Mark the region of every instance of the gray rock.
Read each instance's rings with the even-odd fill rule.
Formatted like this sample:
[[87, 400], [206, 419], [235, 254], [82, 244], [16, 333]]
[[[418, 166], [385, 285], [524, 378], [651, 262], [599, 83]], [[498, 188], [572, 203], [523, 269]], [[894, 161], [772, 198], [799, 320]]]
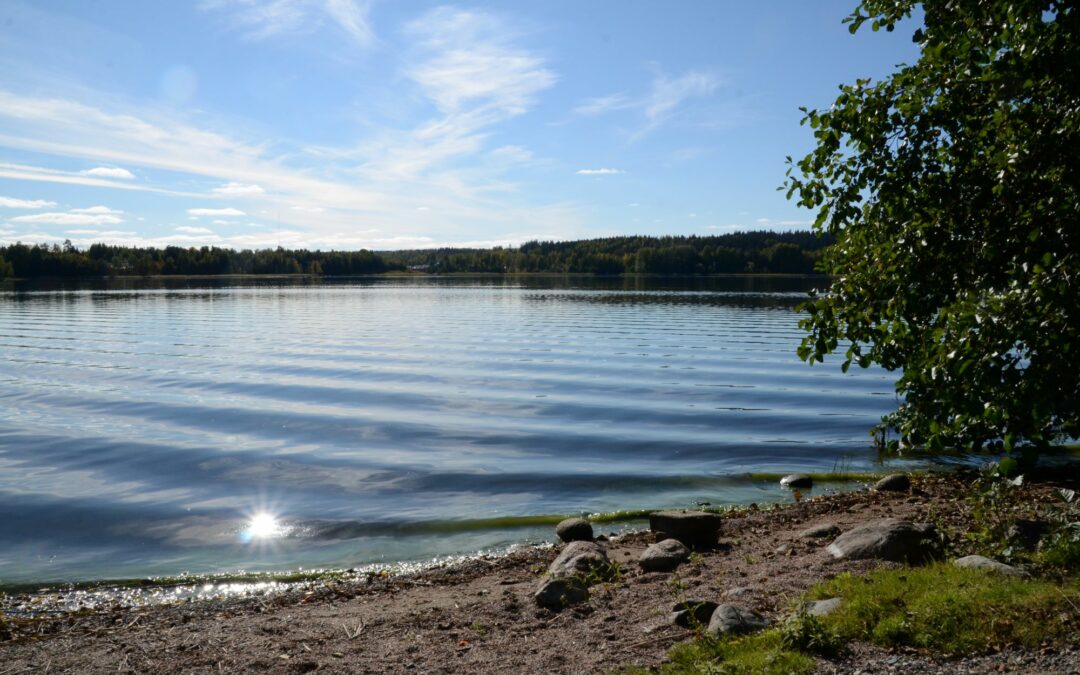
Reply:
[[593, 541], [593, 530], [591, 524], [586, 520], [582, 518], [569, 518], [558, 523], [556, 527], [556, 534], [563, 542], [580, 541]]
[[741, 586], [732, 588], [722, 593], [722, 597], [742, 597], [752, 595], [755, 593], [755, 588]]
[[557, 610], [576, 603], [582, 602], [588, 599], [588, 589], [583, 581], [575, 577], [560, 577], [543, 580], [534, 595], [534, 599], [538, 606]]
[[610, 563], [605, 550], [596, 543], [581, 541], [570, 542], [549, 567], [549, 572], [552, 577], [568, 577], [588, 574], [594, 571], [603, 571], [607, 569]]
[[747, 608], [729, 604], [721, 604], [714, 611], [709, 622], [708, 631], [713, 634], [744, 634], [759, 631], [768, 627], [769, 622], [759, 614]]
[[830, 598], [828, 599], [811, 602], [806, 608], [807, 614], [817, 617], [823, 617], [837, 610], [842, 605], [842, 598]]
[[839, 536], [827, 549], [835, 559], [879, 559], [909, 563], [921, 563], [940, 556], [940, 542], [933, 524], [919, 523], [890, 518], [873, 521], [860, 525]]
[[796, 489], [807, 489], [813, 487], [813, 481], [811, 477], [803, 474], [790, 474], [780, 479], [780, 484], [782, 487]]
[[1000, 574], [1004, 576], [1019, 577], [1027, 576], [1025, 572], [1019, 568], [1006, 564], [978, 555], [970, 555], [954, 560], [953, 564], [958, 567], [972, 569], [981, 569]]
[[806, 529], [798, 534], [798, 538], [811, 539], [833, 537], [839, 535], [841, 531], [839, 527], [832, 523], [824, 523]]
[[873, 486], [873, 490], [878, 491], [907, 492], [911, 490], [911, 482], [909, 477], [905, 474], [892, 474], [879, 479]]
[[670, 620], [672, 624], [687, 628], [698, 626], [707, 626], [713, 614], [719, 603], [699, 598], [690, 598], [673, 605]]
[[648, 547], [639, 558], [639, 564], [644, 570], [654, 572], [669, 572], [675, 569], [689, 558], [690, 553], [689, 549], [676, 539], [666, 539]]
[[650, 525], [650, 530], [657, 533], [661, 539], [673, 538], [692, 548], [708, 548], [716, 544], [722, 523], [722, 518], [719, 514], [696, 511], [682, 511], [663, 511], [651, 513], [649, 517]]
[[1018, 519], [1008, 529], [1006, 535], [1007, 540], [1014, 545], [1026, 550], [1034, 550], [1037, 546], [1046, 528], [1046, 524], [1040, 520]]

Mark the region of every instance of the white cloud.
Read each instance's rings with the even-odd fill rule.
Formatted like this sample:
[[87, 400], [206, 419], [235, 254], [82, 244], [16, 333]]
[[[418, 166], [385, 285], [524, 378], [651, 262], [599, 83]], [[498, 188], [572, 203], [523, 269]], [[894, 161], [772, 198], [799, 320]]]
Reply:
[[293, 211], [316, 214], [325, 212], [325, 209], [323, 207], [311, 206], [295, 205], [289, 208]]
[[20, 216], [10, 219], [14, 223], [26, 223], [60, 225], [95, 225], [116, 224], [123, 223], [122, 219], [115, 215], [68, 212], [49, 212], [37, 214]]
[[128, 180], [135, 180], [135, 175], [126, 169], [115, 167], [95, 167], [81, 172], [82, 175], [105, 178], [112, 178]]
[[0, 196], [0, 207], [20, 209], [37, 209], [55, 207], [56, 203], [51, 201], [41, 200], [27, 200], [15, 198]]
[[133, 236], [137, 233], [131, 231], [103, 230], [91, 229], [73, 229], [69, 230], [65, 230], [65, 234], [77, 236], [114, 237]]
[[212, 217], [228, 217], [245, 216], [247, 214], [241, 210], [229, 207], [230, 208], [191, 208], [186, 211], [190, 216], [199, 217], [205, 216]]
[[357, 45], [366, 47], [374, 41], [374, 35], [369, 20], [370, 2], [355, 0], [205, 0], [199, 7], [205, 10], [220, 10], [229, 14], [233, 23], [252, 39], [264, 39], [287, 33], [311, 33], [328, 24], [340, 30]]
[[760, 225], [768, 227], [780, 226], [787, 227], [793, 227], [806, 226], [812, 224], [812, 220], [775, 220], [768, 218], [758, 218], [755, 222]]
[[581, 169], [575, 172], [579, 175], [613, 175], [626, 173], [622, 170], [613, 168], [599, 168], [595, 169]]
[[119, 215], [123, 214], [123, 211], [113, 209], [106, 206], [99, 205], [85, 208], [70, 209], [70, 213], [93, 214], [100, 214]]
[[506, 145], [494, 149], [490, 151], [489, 156], [497, 161], [509, 163], [516, 163], [520, 164], [530, 162], [533, 158], [533, 153], [528, 149], [519, 145]]
[[231, 196], [254, 195], [264, 194], [266, 190], [257, 184], [245, 184], [237, 182], [229, 182], [212, 190], [215, 193]]
[[213, 234], [213, 231], [207, 228], [201, 227], [182, 226], [174, 227], [175, 231], [187, 234]]
[[217, 220], [213, 220], [210, 224], [217, 225], [222, 225], [227, 226], [236, 224], [234, 221], [221, 220], [219, 219]]

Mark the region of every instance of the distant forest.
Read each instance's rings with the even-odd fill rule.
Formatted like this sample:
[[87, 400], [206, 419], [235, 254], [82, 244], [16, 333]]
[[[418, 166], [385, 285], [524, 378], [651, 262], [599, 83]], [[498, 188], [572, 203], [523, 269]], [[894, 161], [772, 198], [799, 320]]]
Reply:
[[471, 249], [455, 248], [374, 252], [370, 251], [240, 250], [212, 247], [190, 248], [138, 248], [95, 244], [82, 251], [71, 245], [25, 245], [19, 243], [0, 248], [0, 278], [255, 274], [362, 275], [410, 271], [416, 273], [576, 273], [601, 275], [636, 274], [699, 275], [741, 273], [813, 273], [820, 254], [830, 241], [811, 232], [752, 231], [705, 237], [691, 236], [650, 237], [625, 236], [566, 242], [528, 242], [516, 248]]

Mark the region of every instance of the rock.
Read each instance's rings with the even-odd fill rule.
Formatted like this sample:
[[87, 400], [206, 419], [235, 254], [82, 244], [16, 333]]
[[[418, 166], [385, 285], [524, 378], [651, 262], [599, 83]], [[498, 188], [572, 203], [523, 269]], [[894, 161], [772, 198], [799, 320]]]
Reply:
[[919, 523], [890, 518], [873, 521], [860, 525], [840, 536], [826, 548], [835, 559], [879, 559], [910, 563], [923, 563], [940, 555], [940, 542], [933, 524]]
[[1026, 550], [1034, 550], [1037, 546], [1045, 530], [1045, 523], [1038, 520], [1019, 519], [1012, 524], [1008, 529], [1006, 535], [1006, 539], [1014, 545]]
[[538, 606], [557, 610], [588, 599], [588, 591], [586, 585], [581, 579], [574, 577], [561, 577], [545, 579], [534, 594], [534, 599]]
[[803, 474], [790, 474], [780, 479], [780, 483], [781, 487], [796, 489], [808, 489], [813, 487], [813, 481], [811, 477]]
[[839, 527], [832, 523], [824, 523], [806, 529], [798, 534], [799, 538], [809, 539], [833, 537], [839, 535], [841, 531]]
[[556, 527], [556, 534], [563, 542], [580, 541], [593, 541], [593, 530], [591, 524], [586, 520], [582, 518], [569, 518], [558, 523]]
[[722, 593], [722, 597], [742, 597], [752, 595], [756, 592], [754, 588], [741, 586], [732, 588]]
[[874, 484], [872, 489], [876, 491], [907, 492], [911, 490], [911, 482], [909, 477], [905, 474], [892, 474], [882, 478]]
[[708, 632], [714, 634], [742, 634], [754, 632], [767, 628], [769, 624], [762, 616], [750, 609], [730, 604], [721, 604], [713, 611], [708, 627]]
[[687, 628], [692, 628], [696, 626], [708, 626], [713, 613], [718, 606], [718, 603], [700, 598], [690, 598], [673, 605], [670, 620], [672, 624]]
[[823, 600], [815, 601], [809, 604], [806, 609], [807, 614], [817, 617], [823, 617], [837, 610], [842, 605], [842, 598], [830, 598]]
[[972, 569], [981, 569], [1000, 574], [1004, 576], [1021, 577], [1026, 576], [1025, 572], [1019, 568], [1006, 564], [978, 555], [970, 555], [954, 560], [953, 564], [958, 567]]
[[682, 511], [663, 511], [651, 513], [649, 517], [650, 529], [662, 539], [674, 538], [691, 548], [705, 548], [715, 546], [722, 523], [722, 517], [718, 514], [696, 511]]
[[568, 577], [580, 575], [586, 575], [594, 571], [605, 571], [610, 564], [605, 550], [594, 542], [575, 541], [569, 543], [549, 567], [549, 572], [552, 577]]
[[690, 553], [689, 549], [676, 539], [666, 539], [648, 547], [639, 558], [639, 564], [644, 570], [654, 572], [668, 572], [672, 571], [689, 558]]

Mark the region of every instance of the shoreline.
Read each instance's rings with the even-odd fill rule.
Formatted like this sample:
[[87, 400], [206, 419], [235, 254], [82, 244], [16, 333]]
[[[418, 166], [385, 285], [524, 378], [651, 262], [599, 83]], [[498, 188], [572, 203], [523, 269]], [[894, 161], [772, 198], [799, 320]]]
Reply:
[[[260, 597], [217, 601], [207, 600], [129, 609], [118, 607], [31, 619], [8, 618], [0, 630], [0, 650], [8, 671], [217, 672], [592, 672], [665, 663], [669, 646], [694, 639], [693, 632], [670, 624], [666, 615], [676, 597], [736, 598], [778, 622], [798, 597], [815, 583], [840, 576], [896, 566], [892, 563], [830, 560], [822, 542], [799, 540], [797, 532], [825, 521], [845, 529], [874, 517], [897, 517], [936, 522], [954, 540], [957, 555], [972, 547], [962, 536], [973, 526], [972, 513], [963, 498], [970, 474], [918, 474], [909, 494], [857, 491], [811, 497], [790, 504], [726, 513], [719, 547], [702, 551], [673, 573], [644, 572], [634, 562], [655, 536], [647, 531], [615, 537], [605, 543], [610, 559], [620, 564], [617, 578], [595, 587], [588, 602], [556, 612], [536, 606], [531, 595], [560, 547], [526, 548], [498, 558], [479, 557], [454, 565], [396, 577], [372, 573], [353, 580], [331, 580]], [[818, 660], [818, 672], [853, 672], [880, 658], [897, 656], [872, 645], [859, 645], [843, 660]], [[1045, 654], [1009, 651], [961, 659], [988, 671], [1014, 657], [1029, 660], [1077, 657], [1077, 652], [1055, 648]], [[906, 670], [924, 667], [954, 669], [957, 660], [926, 653], [900, 653]], [[1078, 471], [1050, 470], [1031, 480], [1029, 490], [1046, 492], [1063, 481], [1076, 485]]]

